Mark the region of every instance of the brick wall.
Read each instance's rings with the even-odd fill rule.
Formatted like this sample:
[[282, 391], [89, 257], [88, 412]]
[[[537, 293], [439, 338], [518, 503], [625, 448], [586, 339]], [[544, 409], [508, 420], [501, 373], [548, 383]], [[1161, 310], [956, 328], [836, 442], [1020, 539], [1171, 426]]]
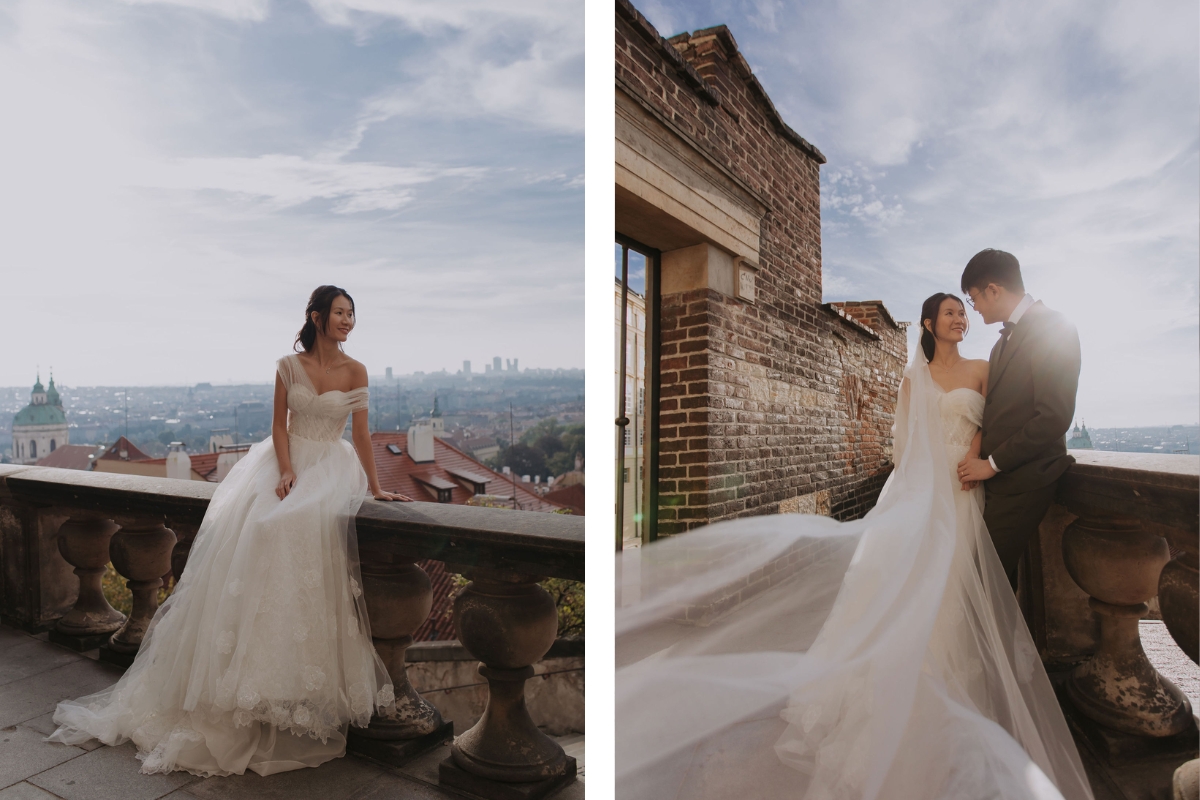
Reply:
[[617, 89], [634, 95], [672, 123], [697, 147], [765, 200], [770, 208], [762, 223], [755, 304], [706, 288], [661, 297], [659, 496], [659, 533], [672, 534], [715, 520], [779, 511], [781, 502], [819, 491], [828, 492], [833, 515], [844, 520], [858, 517], [871, 507], [891, 467], [891, 425], [906, 349], [906, 335], [879, 301], [827, 305], [822, 303], [819, 171], [824, 156], [782, 121], [723, 26], [663, 40], [631, 4], [617, 0]]

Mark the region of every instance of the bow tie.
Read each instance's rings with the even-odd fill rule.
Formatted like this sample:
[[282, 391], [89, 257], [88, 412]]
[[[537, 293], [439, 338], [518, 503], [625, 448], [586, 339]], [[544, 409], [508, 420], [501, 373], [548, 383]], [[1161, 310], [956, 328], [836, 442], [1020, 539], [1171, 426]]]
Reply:
[[1006, 340], [1011, 334], [1017, 323], [1006, 321], [1002, 324], [1001, 337]]

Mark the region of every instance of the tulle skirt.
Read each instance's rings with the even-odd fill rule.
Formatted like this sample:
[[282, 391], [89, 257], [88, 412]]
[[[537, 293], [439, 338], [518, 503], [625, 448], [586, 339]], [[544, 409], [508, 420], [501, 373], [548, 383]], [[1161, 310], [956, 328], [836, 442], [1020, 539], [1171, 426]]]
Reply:
[[145, 773], [184, 770], [202, 776], [240, 774], [249, 769], [263, 775], [322, 763], [345, 754], [347, 725], [365, 726], [376, 709], [382, 714], [395, 713], [392, 685], [373, 647], [361, 587], [353, 520], [366, 492], [366, 479], [352, 446], [344, 441], [314, 441], [291, 435], [288, 442], [297, 483], [282, 502], [273, 492], [281, 476], [270, 438], [252, 447], [216, 490], [176, 588], [155, 615], [133, 664], [116, 684], [101, 692], [59, 704], [53, 719], [60, 726], [48, 739], [73, 745], [95, 737], [109, 746], [134, 741]]
[[1087, 775], [982, 519], [982, 488], [963, 493], [952, 477], [966, 447], [932, 445], [925, 450], [921, 470], [894, 473], [875, 508], [864, 520], [841, 524], [819, 516], [781, 515], [721, 523], [623, 554], [618, 561], [616, 716], [617, 796], [623, 800], [669, 797], [707, 800], [770, 797], [816, 800], [1091, 800]]

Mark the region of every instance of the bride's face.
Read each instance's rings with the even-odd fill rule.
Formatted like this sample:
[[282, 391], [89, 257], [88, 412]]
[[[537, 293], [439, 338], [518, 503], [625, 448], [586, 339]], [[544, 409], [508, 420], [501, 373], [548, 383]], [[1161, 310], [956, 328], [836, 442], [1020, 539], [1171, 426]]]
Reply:
[[[355, 319], [353, 306], [345, 296], [339, 296], [333, 302], [330, 310], [328, 323], [324, 328], [325, 335], [337, 342], [342, 343], [346, 341], [355, 324]], [[322, 328], [320, 319], [316, 317], [315, 321], [319, 332]]]
[[953, 342], [960, 342], [964, 339], [968, 324], [965, 306], [953, 298], [945, 298], [940, 305], [937, 317], [934, 321], [934, 333], [936, 338]]

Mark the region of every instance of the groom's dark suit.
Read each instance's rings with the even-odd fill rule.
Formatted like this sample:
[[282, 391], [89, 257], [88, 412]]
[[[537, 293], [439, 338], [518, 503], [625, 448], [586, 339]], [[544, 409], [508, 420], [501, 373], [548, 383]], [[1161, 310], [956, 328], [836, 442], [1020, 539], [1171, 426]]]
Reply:
[[1064, 316], [1037, 302], [1029, 307], [1010, 331], [1006, 342], [1003, 336], [992, 350], [985, 408], [982, 423], [981, 458], [990, 457], [1000, 472], [985, 483], [986, 495], [984, 518], [1008, 579], [1016, 589], [1017, 566], [1027, 544], [1053, 500], [1058, 479], [1075, 460], [1066, 452], [1065, 435], [1073, 419], [1081, 357], [1077, 330]]

